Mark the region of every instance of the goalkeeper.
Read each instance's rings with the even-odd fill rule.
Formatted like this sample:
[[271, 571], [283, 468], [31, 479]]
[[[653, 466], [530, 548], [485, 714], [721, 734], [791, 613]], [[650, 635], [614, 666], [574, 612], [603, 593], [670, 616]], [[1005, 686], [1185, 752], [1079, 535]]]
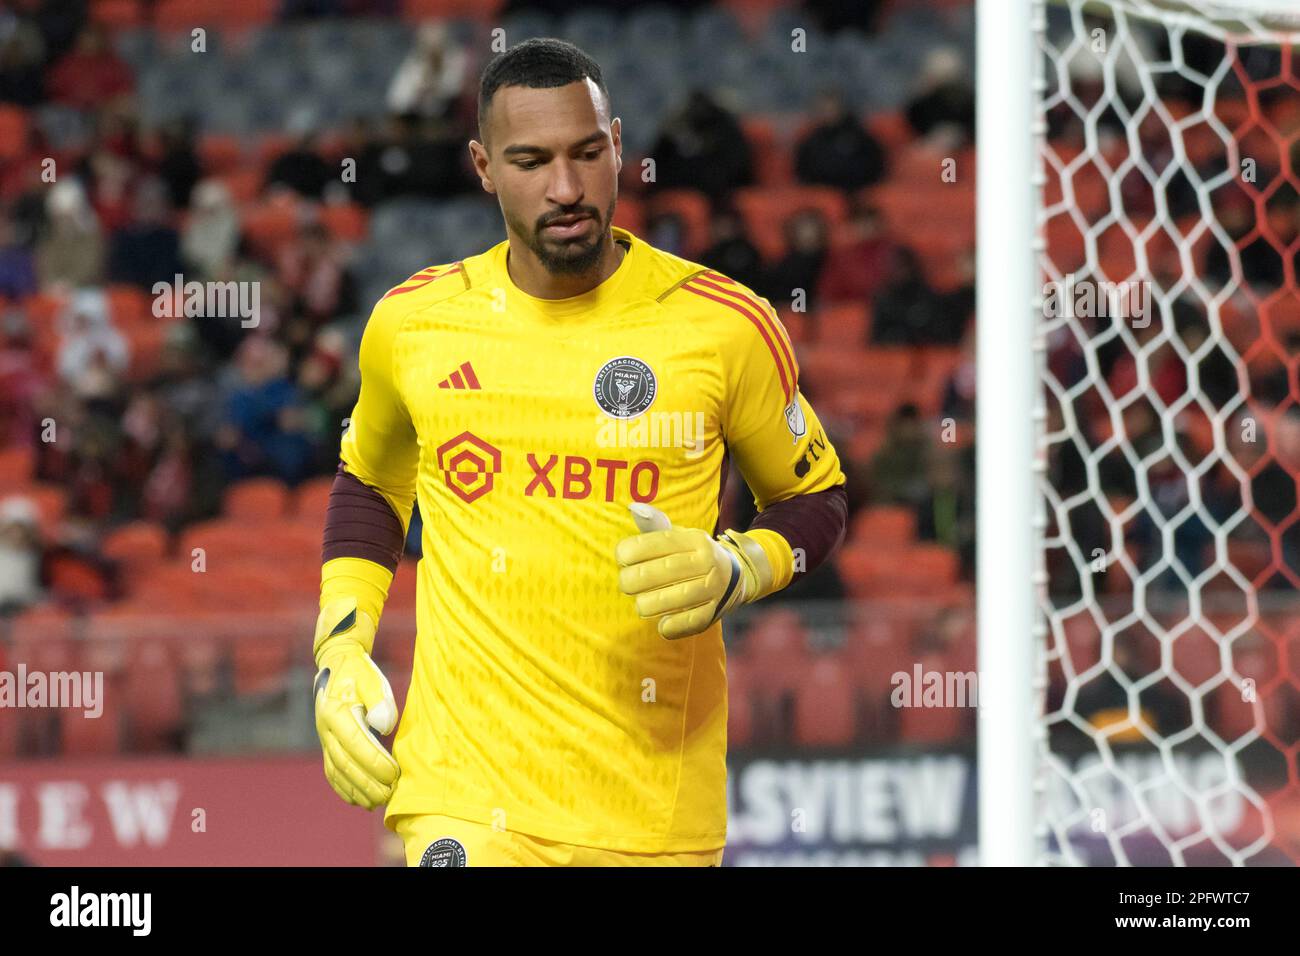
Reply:
[[[343, 799], [366, 808], [385, 806], [385, 823], [402, 837], [410, 865], [719, 865], [726, 834], [726, 666], [721, 621], [732, 610], [785, 587], [825, 561], [844, 535], [846, 508], [840, 461], [800, 389], [794, 348], [768, 301], [722, 274], [663, 251], [612, 224], [623, 145], [598, 65], [571, 44], [543, 38], [519, 44], [488, 63], [479, 91], [479, 140], [468, 144], [478, 177], [502, 208], [508, 239], [478, 255], [426, 269], [389, 291], [375, 306], [360, 344], [361, 392], [344, 439], [325, 524], [320, 614], [314, 641], [316, 718], [328, 781]], [[417, 566], [416, 641], [410, 688], [400, 716], [392, 690], [370, 655], [416, 502], [422, 517], [422, 558]], [[718, 531], [720, 498], [733, 460], [760, 510], [750, 529]], [[379, 738], [397, 728], [391, 754]]]

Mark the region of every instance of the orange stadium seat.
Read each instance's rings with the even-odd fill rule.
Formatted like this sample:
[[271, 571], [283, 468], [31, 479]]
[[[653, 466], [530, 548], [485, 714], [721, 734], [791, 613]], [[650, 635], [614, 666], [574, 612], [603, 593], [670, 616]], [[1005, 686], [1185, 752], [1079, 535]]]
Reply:
[[241, 481], [231, 486], [224, 495], [223, 512], [230, 520], [251, 523], [280, 520], [288, 510], [289, 493], [283, 481], [273, 478], [254, 478]]
[[0, 160], [11, 161], [23, 155], [27, 145], [30, 120], [27, 111], [20, 107], [9, 104], [0, 104]]
[[208, 176], [220, 176], [237, 171], [243, 158], [243, 142], [237, 137], [223, 134], [209, 133], [199, 138], [197, 145], [197, 153], [202, 168]]
[[750, 627], [744, 638], [744, 654], [753, 668], [752, 675], [754, 690], [759, 693], [782, 693], [791, 689], [796, 675], [806, 660], [805, 636], [798, 613], [793, 609], [779, 605], [773, 608], [764, 609]]
[[319, 215], [321, 222], [336, 239], [351, 242], [358, 242], [365, 238], [368, 226], [368, 214], [365, 208], [355, 203], [340, 203], [326, 205], [320, 208]]
[[104, 756], [116, 754], [121, 749], [123, 712], [122, 707], [122, 695], [118, 687], [112, 685], [106, 680], [103, 688], [102, 713], [97, 717], [88, 717], [82, 709], [59, 708], [61, 751], [66, 756]]
[[639, 236], [644, 234], [645, 214], [645, 204], [637, 196], [630, 195], [626, 196], [620, 196], [614, 218], [614, 224], [630, 231]]
[[965, 359], [965, 353], [958, 347], [931, 346], [920, 349], [917, 353], [918, 363], [921, 369], [919, 377], [913, 377], [916, 384], [911, 399], [925, 415], [936, 415], [940, 412], [946, 388], [956, 371]]
[[887, 153], [892, 154], [901, 151], [902, 147], [914, 140], [916, 135], [903, 113], [890, 111], [872, 114], [866, 117], [864, 122], [871, 135], [878, 140]]
[[257, 198], [260, 193], [265, 177], [264, 172], [258, 168], [245, 168], [232, 169], [218, 177], [228, 190], [233, 202], [240, 205], [248, 204]]
[[167, 32], [187, 32], [197, 26], [236, 29], [248, 28], [271, 22], [279, 7], [279, 0], [161, 0], [154, 9], [153, 22], [156, 29]]
[[132, 749], [162, 749], [170, 744], [179, 730], [183, 717], [183, 697], [181, 688], [179, 665], [172, 646], [166, 641], [134, 641], [124, 675], [124, 694], [127, 705], [128, 742]]
[[139, 0], [92, 0], [90, 11], [90, 19], [94, 22], [110, 28], [120, 28], [137, 26], [143, 21], [143, 13]]
[[295, 650], [292, 640], [285, 638], [269, 638], [260, 635], [255, 637], [237, 637], [233, 643], [234, 689], [237, 694], [251, 694], [277, 690], [282, 687]]
[[910, 544], [916, 537], [916, 517], [911, 508], [885, 505], [866, 508], [858, 512], [852, 522], [850, 540], [877, 547]]
[[826, 306], [818, 309], [815, 315], [818, 343], [826, 345], [863, 346], [868, 339], [871, 324], [869, 305], [865, 302], [847, 302]]
[[26, 445], [14, 445], [0, 449], [0, 497], [12, 493], [21, 493], [21, 489], [30, 484], [34, 465], [34, 454], [32, 448]]
[[727, 694], [728, 704], [727, 735], [729, 747], [746, 747], [753, 740], [755, 728], [752, 694], [751, 667], [746, 657], [734, 654], [728, 654], [727, 665]]
[[105, 556], [128, 565], [149, 565], [163, 560], [167, 544], [167, 533], [161, 525], [152, 522], [136, 521], [115, 528], [106, 535], [101, 550]]
[[274, 255], [282, 245], [294, 239], [299, 232], [299, 205], [289, 194], [281, 193], [272, 200], [245, 209], [243, 216], [244, 231], [250, 245], [265, 255]]
[[794, 723], [794, 742], [802, 746], [819, 747], [837, 747], [851, 744], [856, 734], [856, 717], [854, 688], [848, 671], [838, 655], [825, 654], [812, 658], [798, 676], [795, 688]]
[[162, 321], [154, 316], [152, 310], [153, 298], [140, 287], [122, 284], [113, 284], [106, 288], [106, 296], [111, 323], [121, 331], [128, 326], [142, 324], [157, 324]]
[[32, 484], [16, 490], [16, 493], [31, 500], [39, 512], [42, 532], [48, 537], [54, 535], [63, 518], [66, 507], [66, 498], [63, 489], [52, 485]]
[[795, 184], [794, 158], [789, 144], [785, 142], [773, 120], [763, 116], [750, 116], [741, 119], [742, 130], [753, 148], [757, 185], [764, 187], [786, 187]]
[[130, 353], [128, 376], [132, 381], [142, 382], [148, 379], [157, 371], [169, 328], [168, 320], [156, 320], [152, 322], [139, 322], [118, 328], [128, 341]]
[[323, 527], [330, 492], [336, 476], [331, 475], [313, 478], [304, 482], [297, 488], [289, 502], [293, 520]]
[[707, 248], [711, 239], [710, 225], [711, 207], [709, 198], [696, 190], [673, 189], [655, 193], [647, 204], [647, 217], [671, 214], [678, 216], [683, 223], [685, 252], [687, 259], [697, 256]]
[[735, 194], [735, 204], [751, 232], [751, 239], [765, 258], [773, 261], [783, 256], [785, 244], [783, 226], [786, 220], [804, 209], [815, 209], [821, 212], [828, 224], [833, 225], [843, 222], [847, 217], [847, 200], [843, 191], [829, 187], [800, 185], [784, 187], [750, 187], [738, 189]]

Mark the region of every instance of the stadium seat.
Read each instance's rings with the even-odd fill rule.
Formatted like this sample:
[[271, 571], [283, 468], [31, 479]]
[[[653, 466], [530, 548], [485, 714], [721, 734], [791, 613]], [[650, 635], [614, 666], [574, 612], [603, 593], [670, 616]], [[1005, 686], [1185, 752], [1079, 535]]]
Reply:
[[307, 654], [301, 641], [294, 642], [289, 638], [269, 638], [263, 635], [244, 637], [236, 637], [233, 643], [233, 664], [234, 692], [239, 695], [270, 692], [278, 690], [282, 687], [290, 664], [296, 652]]
[[302, 483], [294, 492], [289, 503], [293, 520], [323, 528], [329, 496], [335, 477], [332, 475], [313, 478]]
[[755, 161], [755, 172], [758, 185], [764, 187], [788, 187], [795, 184], [794, 161], [789, 144], [784, 141], [775, 122], [771, 118], [759, 116], [746, 116], [741, 119], [742, 129], [753, 150]]
[[817, 329], [817, 342], [822, 345], [859, 347], [867, 342], [870, 330], [870, 311], [867, 302], [845, 302], [819, 308], [814, 316]]
[[0, 448], [0, 498], [12, 493], [21, 493], [21, 489], [30, 486], [34, 464], [34, 454], [30, 445], [22, 444]]
[[883, 505], [863, 509], [854, 516], [848, 539], [875, 547], [907, 545], [916, 539], [916, 515], [912, 509], [902, 506]]
[[237, 171], [243, 159], [243, 143], [238, 137], [214, 133], [208, 133], [199, 138], [196, 149], [203, 172], [209, 176], [222, 176]]
[[746, 747], [753, 741], [755, 733], [755, 722], [751, 667], [747, 657], [729, 653], [727, 660], [727, 697], [728, 701], [727, 730], [728, 747]]
[[842, 222], [847, 218], [847, 200], [843, 191], [829, 187], [813, 186], [789, 186], [785, 187], [748, 187], [736, 190], [734, 199], [736, 207], [744, 218], [753, 242], [765, 259], [772, 261], [779, 260], [785, 253], [785, 240], [782, 224], [797, 213], [806, 209], [814, 209], [820, 212], [830, 225]]
[[812, 747], [843, 747], [852, 743], [857, 733], [854, 689], [849, 672], [839, 654], [823, 654], [809, 660], [798, 676], [794, 689], [794, 741], [797, 745]]
[[127, 523], [112, 530], [105, 536], [101, 549], [104, 556], [122, 563], [129, 568], [148, 566], [163, 560], [167, 544], [167, 533], [160, 524], [144, 521]]
[[76, 757], [99, 757], [115, 755], [121, 750], [123, 711], [122, 704], [123, 696], [118, 686], [112, 686], [106, 679], [103, 686], [102, 713], [96, 717], [86, 716], [84, 709], [60, 708], [58, 712], [59, 716], [60, 748], [62, 755]]
[[319, 209], [319, 220], [329, 231], [334, 238], [348, 242], [360, 242], [366, 237], [368, 224], [368, 214], [363, 206], [353, 203], [326, 204]]
[[154, 750], [165, 749], [173, 745], [180, 731], [183, 718], [183, 703], [179, 667], [171, 645], [163, 640], [135, 641], [130, 651], [124, 677], [128, 746], [133, 750]]
[[226, 491], [223, 502], [223, 512], [229, 520], [246, 523], [257, 523], [281, 520], [288, 510], [289, 491], [283, 482], [274, 478], [253, 478], [236, 483]]
[[682, 221], [684, 233], [684, 253], [688, 259], [698, 255], [708, 247], [710, 240], [710, 227], [711, 211], [709, 198], [694, 190], [674, 189], [654, 193], [647, 204], [647, 216], [675, 215]]
[[137, 26], [143, 21], [143, 15], [140, 0], [92, 0], [89, 12], [91, 21], [112, 29], [118, 29]]

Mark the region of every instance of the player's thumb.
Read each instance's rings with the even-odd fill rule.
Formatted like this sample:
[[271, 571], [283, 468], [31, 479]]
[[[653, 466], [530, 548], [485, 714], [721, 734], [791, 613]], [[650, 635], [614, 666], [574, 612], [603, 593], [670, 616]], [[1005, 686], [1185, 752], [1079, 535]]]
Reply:
[[392, 732], [397, 722], [398, 714], [394, 695], [388, 680], [371, 658], [365, 656], [362, 673], [358, 675], [356, 683], [357, 696], [365, 709], [366, 722], [381, 735], [386, 735]]
[[638, 530], [642, 533], [657, 531], [668, 530], [672, 527], [670, 519], [661, 511], [650, 505], [642, 503], [631, 503], [629, 507]]

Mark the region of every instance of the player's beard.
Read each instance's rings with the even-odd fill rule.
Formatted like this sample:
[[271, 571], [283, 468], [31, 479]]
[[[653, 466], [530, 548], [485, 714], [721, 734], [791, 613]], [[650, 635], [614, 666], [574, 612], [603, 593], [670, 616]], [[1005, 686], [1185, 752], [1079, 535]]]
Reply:
[[548, 272], [557, 275], [581, 275], [594, 270], [599, 262], [601, 253], [610, 234], [610, 225], [617, 199], [616, 195], [611, 201], [603, 217], [594, 208], [587, 206], [579, 207], [569, 212], [590, 215], [594, 221], [594, 227], [587, 238], [552, 240], [546, 237], [545, 224], [540, 222], [531, 229], [526, 228], [522, 222], [513, 216], [507, 216], [513, 231], [524, 238], [529, 249]]

